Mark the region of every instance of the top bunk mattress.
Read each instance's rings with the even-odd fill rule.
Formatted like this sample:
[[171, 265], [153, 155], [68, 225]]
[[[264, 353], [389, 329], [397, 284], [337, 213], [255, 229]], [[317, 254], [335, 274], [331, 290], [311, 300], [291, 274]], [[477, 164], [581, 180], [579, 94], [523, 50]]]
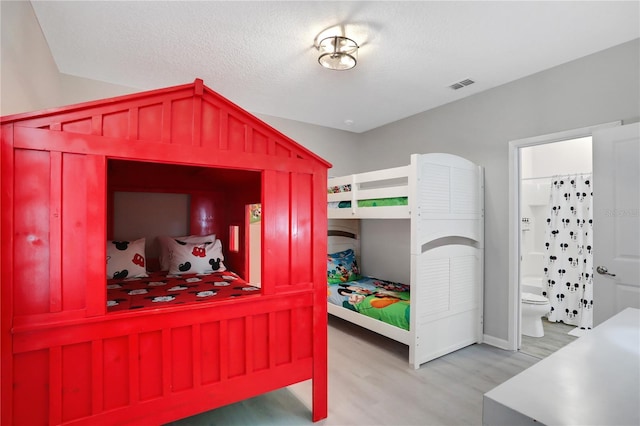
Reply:
[[[348, 217], [357, 211], [359, 216], [366, 215], [366, 210], [374, 217], [380, 215], [383, 217], [389, 216], [394, 217], [409, 217], [408, 205], [409, 203], [406, 184], [398, 187], [374, 190], [358, 190], [358, 196], [352, 191], [352, 184], [346, 184], [344, 185], [336, 185], [328, 187], [328, 201], [329, 217]], [[367, 198], [367, 194], [373, 195]]]
[[[408, 205], [408, 197], [394, 197], [392, 198], [384, 198], [361, 200], [357, 200], [357, 207], [377, 207], [400, 206], [404, 206]], [[351, 208], [351, 201], [341, 201], [337, 202], [328, 202], [328, 208]]]

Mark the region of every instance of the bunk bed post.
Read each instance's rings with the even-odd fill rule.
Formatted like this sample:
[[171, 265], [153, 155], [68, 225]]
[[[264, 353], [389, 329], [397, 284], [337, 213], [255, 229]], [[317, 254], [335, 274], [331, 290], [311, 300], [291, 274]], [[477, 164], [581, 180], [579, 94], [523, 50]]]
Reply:
[[484, 320], [484, 276], [485, 242], [485, 199], [484, 195], [485, 191], [484, 176], [484, 168], [481, 166], [477, 166], [478, 174], [478, 191], [479, 203], [478, 222], [479, 234], [477, 242], [478, 255], [480, 260], [477, 279], [480, 284], [478, 291], [478, 296], [479, 300], [478, 305], [478, 316], [477, 343], [482, 343], [484, 340], [484, 332], [483, 328]]
[[[417, 288], [419, 277], [417, 276], [418, 262], [418, 254], [420, 253], [419, 234], [418, 223], [419, 225], [420, 208], [418, 195], [418, 191], [420, 176], [418, 170], [418, 154], [412, 154], [410, 157], [410, 163], [408, 173], [409, 208], [410, 224], [410, 285], [412, 289]], [[420, 364], [416, 359], [416, 349], [420, 344], [417, 331], [418, 327], [417, 314], [417, 309], [410, 309], [409, 348], [409, 364], [415, 369], [419, 368]]]

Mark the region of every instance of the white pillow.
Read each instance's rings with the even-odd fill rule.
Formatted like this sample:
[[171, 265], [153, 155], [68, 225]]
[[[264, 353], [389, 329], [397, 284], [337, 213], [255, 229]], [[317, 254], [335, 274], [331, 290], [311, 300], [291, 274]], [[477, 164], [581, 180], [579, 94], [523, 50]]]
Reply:
[[211, 235], [200, 236], [192, 235], [180, 237], [176, 237], [162, 236], [157, 237], [160, 248], [159, 259], [160, 267], [162, 271], [168, 271], [170, 267], [169, 250], [169, 246], [172, 239], [190, 243], [204, 243], [209, 242], [214, 243], [216, 240], [216, 234], [209, 234]]
[[118, 278], [133, 278], [148, 277], [146, 269], [145, 246], [145, 237], [134, 241], [107, 241], [107, 279]]
[[170, 259], [169, 274], [177, 275], [184, 274], [203, 274], [227, 270], [223, 263], [224, 257], [222, 251], [222, 245], [221, 241], [217, 239], [214, 243], [209, 242], [199, 243], [189, 243], [174, 239], [169, 242], [169, 261]]

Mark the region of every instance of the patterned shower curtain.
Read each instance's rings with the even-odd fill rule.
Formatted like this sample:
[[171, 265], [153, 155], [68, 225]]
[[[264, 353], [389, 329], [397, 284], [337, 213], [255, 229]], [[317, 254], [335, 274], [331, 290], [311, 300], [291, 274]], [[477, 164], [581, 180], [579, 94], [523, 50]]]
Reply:
[[550, 299], [551, 311], [548, 317], [549, 321], [570, 324], [587, 329], [592, 327], [593, 297], [593, 275], [592, 194], [592, 178], [590, 174], [580, 174], [565, 176], [555, 176], [551, 181], [551, 192], [545, 237], [543, 294]]

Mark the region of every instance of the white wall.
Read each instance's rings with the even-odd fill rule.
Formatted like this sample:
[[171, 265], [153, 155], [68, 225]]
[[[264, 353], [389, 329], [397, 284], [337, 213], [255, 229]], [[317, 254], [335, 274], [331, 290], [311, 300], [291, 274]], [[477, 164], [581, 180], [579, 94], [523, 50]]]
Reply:
[[524, 179], [548, 177], [561, 174], [566, 174], [587, 173], [592, 171], [592, 158], [591, 137], [580, 138], [534, 146], [521, 148], [521, 177]]
[[51, 106], [51, 99], [57, 99], [60, 95], [57, 69], [29, 2], [3, 2], [0, 5], [0, 28], [1, 32], [0, 45], [0, 65], [1, 69], [0, 88], [1, 101], [0, 106], [0, 114], [4, 115], [28, 111], [35, 105], [43, 105], [39, 108], [45, 108]]
[[0, 6], [1, 39], [0, 56], [1, 77], [0, 82], [0, 115], [7, 115], [67, 105], [81, 102], [137, 92], [138, 90], [82, 78], [60, 74], [39, 26], [31, 5], [29, 1], [1, 1]]
[[[259, 117], [334, 164], [333, 176], [408, 164], [410, 153], [447, 152], [463, 156], [485, 167], [486, 179], [486, 223], [485, 308], [484, 317], [485, 333], [499, 339], [507, 338], [508, 212], [507, 208], [508, 172], [508, 141], [623, 119], [637, 121], [640, 117], [640, 41], [636, 40], [604, 51], [390, 124], [363, 134], [355, 134], [273, 117]], [[0, 5], [2, 40], [2, 85], [0, 93], [0, 113], [4, 115], [129, 93], [137, 90], [59, 74], [52, 59], [29, 3], [1, 1]], [[366, 246], [362, 250], [378, 257], [375, 247]], [[370, 225], [364, 221], [363, 234]]]
[[410, 252], [410, 220], [397, 220], [381, 219], [379, 220], [360, 220], [361, 229], [368, 229], [375, 232], [361, 231], [361, 260], [360, 264], [363, 274], [402, 283], [410, 283], [411, 276], [410, 263], [411, 259]]
[[521, 238], [520, 242], [522, 259], [520, 266], [520, 273], [521, 277], [543, 277], [543, 262], [546, 225], [546, 221], [549, 211], [549, 201], [550, 189], [548, 181], [528, 181], [522, 182], [521, 193], [521, 218], [527, 222], [521, 224]]

